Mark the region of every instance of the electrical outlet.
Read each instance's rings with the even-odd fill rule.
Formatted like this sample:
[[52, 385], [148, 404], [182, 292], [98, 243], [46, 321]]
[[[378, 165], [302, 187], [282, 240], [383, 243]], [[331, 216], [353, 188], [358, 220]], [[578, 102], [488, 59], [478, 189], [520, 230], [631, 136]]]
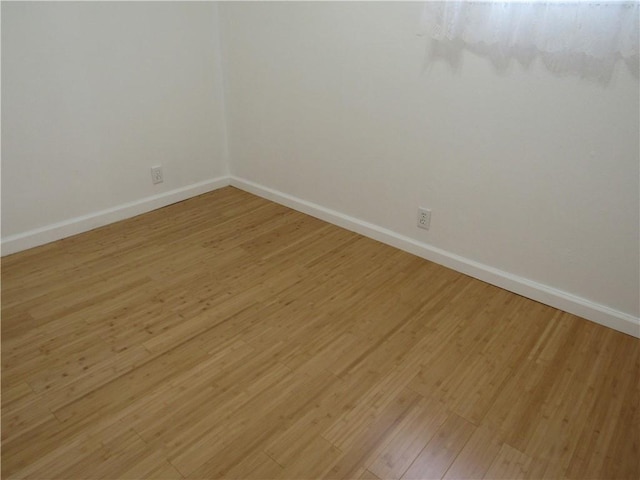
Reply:
[[163, 183], [163, 176], [162, 167], [160, 166], [153, 166], [155, 167], [151, 167], [151, 175], [153, 184]]
[[417, 227], [425, 229], [429, 229], [431, 217], [431, 210], [423, 208], [418, 208], [417, 223]]

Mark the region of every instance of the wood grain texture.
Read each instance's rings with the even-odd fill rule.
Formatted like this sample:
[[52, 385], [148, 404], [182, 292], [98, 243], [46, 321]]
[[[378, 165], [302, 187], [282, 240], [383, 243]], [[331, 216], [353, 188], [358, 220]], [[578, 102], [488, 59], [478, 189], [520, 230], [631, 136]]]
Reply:
[[513, 294], [284, 207], [229, 187], [118, 223], [2, 259], [2, 478], [13, 478], [218, 478], [235, 479], [366, 478], [370, 479], [431, 478], [640, 478], [639, 386], [640, 350], [637, 339]]

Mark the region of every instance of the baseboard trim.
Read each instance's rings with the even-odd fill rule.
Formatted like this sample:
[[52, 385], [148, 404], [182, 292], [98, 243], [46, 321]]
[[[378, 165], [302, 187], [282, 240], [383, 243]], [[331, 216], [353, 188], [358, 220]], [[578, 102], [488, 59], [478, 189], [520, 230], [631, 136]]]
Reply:
[[230, 185], [230, 180], [229, 176], [224, 176], [207, 180], [124, 204], [119, 205], [114, 207], [49, 225], [22, 233], [3, 238], [1, 242], [1, 255], [4, 256], [55, 241], [144, 213], [205, 193]]
[[235, 187], [286, 206], [400, 249], [507, 290], [545, 304], [579, 316], [612, 329], [640, 338], [640, 318], [628, 314], [589, 300], [480, 263], [399, 234], [387, 229], [278, 191], [239, 177], [230, 176], [230, 184]]

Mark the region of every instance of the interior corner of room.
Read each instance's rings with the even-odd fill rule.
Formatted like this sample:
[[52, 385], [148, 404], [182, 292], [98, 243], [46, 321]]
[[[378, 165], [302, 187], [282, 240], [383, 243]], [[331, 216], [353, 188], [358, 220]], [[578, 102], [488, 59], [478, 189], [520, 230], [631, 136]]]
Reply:
[[[2, 2], [2, 251], [7, 255], [145, 212], [230, 184], [512, 291], [632, 335], [640, 336], [639, 167], [639, 81], [620, 61], [607, 84], [549, 71], [538, 61], [525, 65], [514, 62], [499, 69], [477, 52], [463, 51], [452, 63], [428, 58], [428, 39], [416, 33], [421, 3], [280, 2], [115, 2]], [[417, 208], [429, 209], [430, 229], [416, 227]], [[161, 182], [152, 182], [151, 167], [161, 167]]]

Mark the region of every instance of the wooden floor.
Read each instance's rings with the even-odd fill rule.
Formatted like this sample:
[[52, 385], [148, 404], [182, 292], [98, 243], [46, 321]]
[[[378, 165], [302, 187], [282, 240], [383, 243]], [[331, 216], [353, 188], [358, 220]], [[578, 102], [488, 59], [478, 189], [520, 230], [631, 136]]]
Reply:
[[2, 478], [196, 478], [272, 479], [358, 478], [370, 479], [557, 478], [639, 479], [639, 340], [521, 297], [289, 209], [229, 187], [126, 221], [2, 259]]

